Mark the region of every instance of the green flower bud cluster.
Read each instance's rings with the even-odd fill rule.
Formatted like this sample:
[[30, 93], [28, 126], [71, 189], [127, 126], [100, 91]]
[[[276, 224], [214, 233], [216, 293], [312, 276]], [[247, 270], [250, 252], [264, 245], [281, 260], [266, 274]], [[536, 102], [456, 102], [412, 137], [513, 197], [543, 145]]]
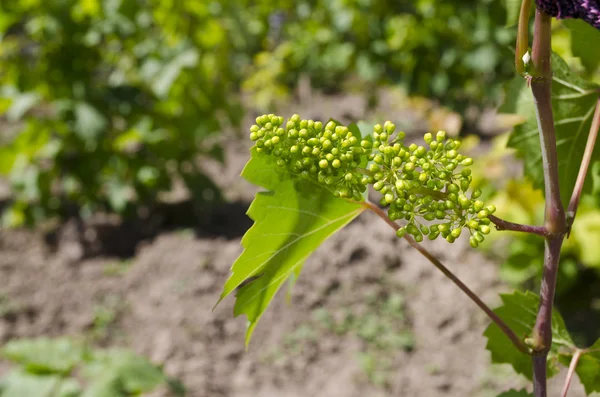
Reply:
[[251, 127], [250, 139], [255, 141], [256, 153], [264, 153], [275, 156], [277, 165], [287, 169], [290, 173], [326, 186], [338, 197], [345, 198], [350, 198], [358, 201], [362, 200], [362, 194], [367, 189], [365, 177], [358, 169], [359, 165], [369, 151], [365, 146], [366, 141], [362, 142], [345, 126], [337, 125], [333, 120], [324, 125], [321, 121], [301, 120], [299, 115], [294, 115], [284, 124], [283, 118], [271, 114], [257, 117], [256, 124]]
[[407, 224], [396, 231], [399, 238], [409, 234], [419, 243], [426, 236], [432, 240], [440, 236], [453, 243], [466, 227], [470, 234], [470, 244], [476, 248], [490, 232], [489, 215], [495, 212], [495, 206], [486, 205], [479, 199], [481, 192], [478, 188], [470, 192], [472, 159], [459, 153], [460, 141], [449, 139], [442, 130], [436, 134], [427, 133], [424, 137], [425, 145], [404, 144], [405, 133], [395, 131], [395, 125], [388, 121], [383, 125], [375, 124], [372, 136], [360, 141], [348, 128], [331, 121], [326, 124], [309, 120], [302, 120], [295, 114], [284, 124], [283, 118], [271, 114], [258, 117], [250, 130], [250, 139], [255, 141], [255, 152], [275, 156], [277, 165], [291, 173], [316, 182], [329, 188], [338, 197], [360, 201], [368, 185], [372, 184], [374, 189], [382, 194], [380, 205], [388, 207], [388, 216], [392, 221], [405, 220]]
[[368, 181], [373, 183], [374, 189], [382, 194], [380, 205], [389, 206], [388, 215], [391, 220], [405, 219], [408, 223], [397, 231], [399, 238], [410, 233], [418, 243], [426, 236], [432, 240], [440, 236], [453, 243], [461, 234], [464, 227], [469, 229], [471, 246], [476, 247], [490, 231], [488, 216], [496, 210], [494, 206], [485, 206], [479, 199], [481, 191], [477, 189], [469, 193], [469, 189], [472, 179], [470, 167], [473, 163], [472, 158], [459, 154], [460, 142], [446, 137], [445, 132], [441, 131], [434, 135], [430, 133], [425, 134], [424, 139], [426, 146], [411, 144], [407, 147], [403, 142], [405, 133], [399, 132], [394, 135], [395, 126], [387, 121], [383, 126], [375, 125], [373, 135], [373, 149], [368, 158], [372, 161], [366, 169], [372, 174]]

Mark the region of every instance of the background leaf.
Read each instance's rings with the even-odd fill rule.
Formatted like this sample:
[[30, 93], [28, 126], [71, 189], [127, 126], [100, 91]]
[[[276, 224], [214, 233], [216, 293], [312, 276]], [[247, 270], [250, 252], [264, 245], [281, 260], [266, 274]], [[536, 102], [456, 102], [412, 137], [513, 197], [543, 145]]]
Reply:
[[19, 369], [11, 372], [0, 381], [0, 397], [45, 397], [49, 396], [56, 397], [76, 397], [80, 395], [80, 388], [77, 382], [73, 379], [64, 378], [58, 375], [38, 375], [29, 373]]
[[[524, 293], [516, 290], [513, 294], [501, 294], [503, 305], [494, 310], [518, 336], [525, 338], [529, 336], [535, 323], [539, 302], [539, 297], [533, 293], [528, 291]], [[531, 357], [518, 351], [510, 341], [493, 322], [483, 334], [489, 339], [486, 347], [491, 353], [493, 363], [506, 363], [511, 364], [516, 372], [532, 379]], [[571, 352], [576, 348], [559, 313], [554, 309], [552, 321], [553, 344], [548, 357], [548, 377], [558, 374], [558, 353], [566, 349]]]
[[[599, 91], [599, 86], [584, 80], [571, 72], [564, 60], [554, 53], [552, 59], [553, 74], [552, 96], [559, 164], [559, 179], [562, 199], [565, 204], [571, 194], [579, 168], [586, 143]], [[515, 128], [509, 140], [508, 146], [517, 149], [518, 155], [524, 159], [525, 165], [525, 173], [532, 181], [535, 187], [543, 188], [543, 173], [541, 152], [534, 104], [532, 94], [521, 77], [517, 77], [508, 87], [505, 103], [500, 112], [515, 112], [523, 116], [527, 121]], [[600, 150], [597, 146], [591, 163], [600, 160]], [[585, 183], [586, 188], [590, 189], [591, 183]]]
[[11, 340], [3, 348], [1, 352], [4, 357], [9, 360], [22, 365], [27, 371], [35, 373], [67, 373], [81, 361], [82, 357], [82, 350], [81, 345], [74, 341], [67, 338], [54, 339], [42, 338], [36, 339]]
[[279, 288], [293, 274], [298, 275], [305, 260], [324, 240], [348, 223], [363, 211], [363, 206], [337, 198], [331, 192], [311, 183], [283, 177], [276, 169], [276, 165], [269, 159], [259, 156], [253, 151], [252, 158], [243, 171], [242, 176], [253, 184], [269, 189], [269, 191], [258, 193], [250, 207], [248, 214], [256, 222], [242, 238], [242, 244], [245, 250], [232, 266], [232, 273], [225, 285], [220, 300], [224, 298], [239, 287], [234, 310], [234, 315], [246, 314], [249, 322], [246, 338], [247, 344], [258, 321]]
[[[579, 360], [576, 368], [576, 372], [588, 395], [594, 392], [600, 392], [600, 338], [590, 347], [584, 351]], [[565, 354], [560, 357], [560, 362], [566, 366], [569, 366], [573, 354]]]
[[579, 57], [583, 65], [590, 74], [595, 72], [600, 64], [600, 51], [598, 51], [598, 43], [600, 43], [600, 30], [596, 29], [587, 23], [580, 19], [566, 19], [562, 22], [568, 27], [571, 32], [571, 48], [574, 56]]

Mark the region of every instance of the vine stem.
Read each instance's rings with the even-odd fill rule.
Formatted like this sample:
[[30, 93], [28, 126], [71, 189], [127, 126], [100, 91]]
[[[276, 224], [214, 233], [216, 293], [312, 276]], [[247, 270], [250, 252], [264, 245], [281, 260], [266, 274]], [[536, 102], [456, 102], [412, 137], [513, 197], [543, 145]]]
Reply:
[[[529, 349], [522, 339], [497, 315], [470, 289], [455, 275], [445, 266], [434, 255], [408, 235], [402, 237], [414, 248], [426, 258], [439, 270], [465, 293], [502, 331], [511, 341], [519, 351], [529, 355]], [[380, 208], [374, 204], [369, 202], [364, 202], [363, 205], [368, 209], [372, 211], [383, 220], [396, 232], [400, 228], [394, 221], [390, 220], [386, 213]]]
[[558, 174], [558, 159], [551, 98], [552, 70], [550, 61], [551, 49], [551, 17], [540, 9], [536, 9], [534, 25], [534, 37], [532, 49], [533, 75], [529, 81], [533, 96], [540, 139], [545, 187], [545, 222], [544, 227], [548, 234], [545, 242], [544, 265], [540, 293], [540, 302], [535, 324], [531, 336], [528, 340], [528, 344], [533, 350], [533, 369], [534, 397], [546, 397], [547, 393], [546, 370], [547, 357], [552, 343], [552, 314], [556, 285], [560, 252], [566, 231], [566, 221], [564, 209], [561, 201]]
[[580, 350], [582, 349], [577, 349], [571, 360], [567, 375], [563, 389], [561, 395], [561, 397], [566, 397], [576, 368], [579, 360], [584, 351]]
[[522, 75], [526, 73], [523, 57], [528, 52], [529, 42], [529, 23], [531, 4], [531, 0], [524, 0], [521, 4], [520, 12], [519, 16], [517, 38], [515, 56], [515, 66], [518, 73]]
[[597, 101], [594, 115], [581, 164], [574, 189], [567, 210], [567, 217], [568, 229], [570, 229], [575, 217], [577, 211], [585, 180], [591, 160], [600, 127], [600, 96]]
[[488, 218], [495, 225], [497, 230], [502, 231], [514, 231], [527, 233], [539, 235], [544, 237], [548, 235], [547, 230], [542, 226], [536, 226], [520, 224], [504, 220], [493, 215], [489, 215]]

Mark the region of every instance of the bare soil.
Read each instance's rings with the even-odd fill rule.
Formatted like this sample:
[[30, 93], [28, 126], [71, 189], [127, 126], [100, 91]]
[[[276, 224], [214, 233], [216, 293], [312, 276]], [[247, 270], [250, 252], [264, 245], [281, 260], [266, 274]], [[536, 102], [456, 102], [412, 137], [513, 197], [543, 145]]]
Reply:
[[[231, 138], [227, 151], [227, 168], [205, 164], [221, 185], [230, 202], [197, 220], [188, 215], [182, 229], [164, 217], [152, 225], [124, 224], [104, 219], [89, 227], [90, 239], [98, 243], [86, 254], [78, 245], [73, 225], [66, 225], [50, 239], [40, 231], [0, 230], [0, 343], [22, 337], [94, 334], [101, 345], [129, 347], [163, 366], [168, 375], [181, 379], [191, 397], [271, 397], [496, 396], [498, 392], [528, 384], [513, 375], [506, 366], [491, 366], [482, 333], [489, 321], [464, 295], [428, 262], [397, 237], [377, 218], [366, 213], [328, 241], [309, 258], [288, 302], [283, 290], [263, 317], [246, 352], [244, 345], [245, 319], [232, 316], [233, 297], [212, 310], [234, 260], [241, 253], [240, 238], [251, 222], [244, 214], [256, 189], [237, 177], [247, 159], [248, 142]], [[426, 243], [468, 285], [490, 305], [498, 304], [498, 293], [509, 288], [498, 281], [497, 266], [469, 248], [463, 239], [454, 244]], [[552, 382], [551, 395], [558, 395], [564, 373]], [[402, 336], [400, 343], [377, 346], [377, 341]], [[570, 396], [583, 396], [583, 389], [576, 379]], [[363, 325], [384, 324], [369, 336]], [[392, 300], [396, 305], [390, 311], [377, 303]], [[9, 364], [0, 362], [0, 375]], [[168, 395], [165, 390], [153, 395]]]

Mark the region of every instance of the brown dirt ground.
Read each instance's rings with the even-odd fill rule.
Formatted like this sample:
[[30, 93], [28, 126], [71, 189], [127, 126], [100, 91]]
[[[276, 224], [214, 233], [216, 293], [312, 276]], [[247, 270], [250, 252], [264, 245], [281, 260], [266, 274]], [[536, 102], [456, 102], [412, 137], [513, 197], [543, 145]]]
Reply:
[[[482, 333], [489, 321], [463, 294], [421, 256], [392, 234], [384, 223], [367, 213], [330, 239], [309, 258], [287, 304], [284, 291], [277, 296], [257, 328], [248, 351], [244, 350], [245, 319], [232, 317], [233, 297], [212, 310], [234, 259], [241, 253], [240, 238], [250, 222], [243, 214], [256, 189], [237, 178], [247, 156], [248, 143], [237, 140], [228, 145], [226, 169], [205, 165], [219, 180], [232, 204], [217, 210], [200, 226], [177, 230], [162, 228], [147, 234], [134, 227], [106, 224], [89, 232], [103, 230], [104, 244], [85, 260], [71, 237], [73, 227], [67, 224], [57, 235], [55, 244], [49, 245], [41, 232], [0, 230], [0, 295], [9, 307], [0, 318], [0, 343], [19, 337], [97, 334], [101, 344], [127, 346], [161, 364], [169, 375], [180, 379], [187, 388], [189, 397], [303, 397], [456, 396], [493, 397], [500, 391], [527, 384], [503, 366], [491, 366]], [[336, 332], [314, 318], [325, 312], [338, 319], [344, 311], [363, 321], [379, 309], [365, 305], [365, 296], [403, 297], [401, 329], [381, 329], [382, 336], [413, 335], [413, 348], [379, 349], [373, 355], [372, 342], [360, 337], [353, 330]], [[508, 288], [498, 281], [496, 265], [470, 249], [463, 239], [451, 247], [440, 242], [426, 244], [487, 303], [498, 304], [498, 293]], [[385, 378], [387, 385], [375, 385], [357, 357], [371, 351], [372, 375]], [[134, 254], [128, 262], [121, 259], [124, 250], [107, 248], [125, 245]], [[551, 382], [552, 395], [558, 395], [563, 376]], [[576, 379], [570, 395], [576, 397], [584, 395], [581, 386]], [[157, 391], [154, 396], [166, 396], [166, 391]], [[0, 362], [0, 373], [9, 366]], [[335, 101], [328, 105], [335, 111]]]

